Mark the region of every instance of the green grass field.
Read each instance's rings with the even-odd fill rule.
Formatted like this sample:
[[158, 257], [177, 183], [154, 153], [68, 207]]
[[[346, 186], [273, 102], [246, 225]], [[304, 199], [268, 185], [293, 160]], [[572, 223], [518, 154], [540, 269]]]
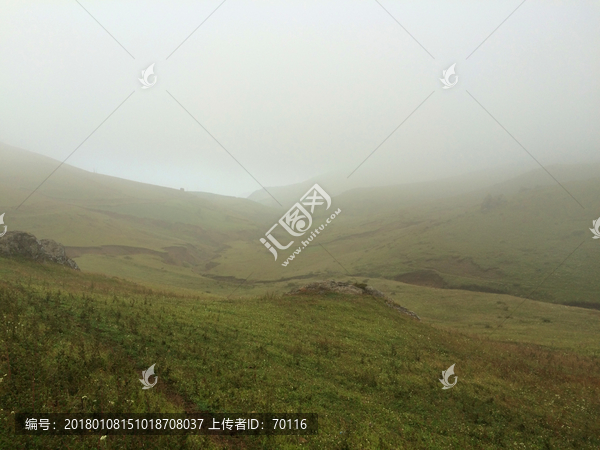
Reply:
[[[0, 210], [9, 228], [60, 241], [82, 269], [81, 273], [60, 266], [0, 257], [0, 448], [133, 449], [275, 449], [298, 448], [323, 449], [600, 449], [600, 276], [597, 263], [598, 246], [588, 229], [600, 213], [597, 172], [593, 167], [575, 166], [550, 168], [585, 207], [580, 207], [560, 187], [547, 183], [546, 174], [536, 171], [493, 185], [465, 180], [465, 187], [447, 182], [351, 190], [333, 198], [333, 207], [343, 212], [286, 268], [284, 251], [276, 262], [258, 240], [290, 207], [274, 208], [245, 199], [179, 191], [85, 172], [65, 165], [18, 210], [14, 209], [55, 166], [57, 162], [0, 145]], [[13, 412], [312, 412], [320, 414], [318, 436], [221, 438], [205, 436], [143, 438], [134, 436], [33, 438], [12, 435]], [[375, 298], [344, 296], [286, 296], [291, 289], [323, 278], [370, 284], [422, 318], [417, 322]], [[153, 363], [160, 381], [152, 390], [142, 390], [138, 378]], [[456, 364], [457, 386], [445, 391], [438, 379], [451, 364]], [[325, 216], [316, 214], [316, 226]]]
[[[4, 322], [0, 336], [3, 349], [0, 372], [7, 374], [0, 385], [0, 448], [195, 448], [431, 449], [518, 448], [584, 449], [600, 447], [600, 359], [574, 351], [531, 344], [490, 341], [408, 318], [374, 298], [333, 295], [318, 297], [265, 295], [258, 297], [228, 299], [155, 290], [131, 282], [68, 270], [61, 267], [2, 259], [1, 264], [0, 307]], [[31, 438], [11, 435], [11, 411], [36, 412], [168, 412], [199, 411], [314, 412], [319, 414], [319, 435], [218, 439], [210, 437], [136, 437], [110, 436], [101, 443], [97, 437]], [[138, 380], [142, 370], [155, 363], [160, 381], [153, 390], [143, 391]], [[442, 390], [438, 377], [454, 362], [459, 383], [451, 390]], [[578, 328], [575, 314], [571, 329], [574, 339], [588, 330]], [[406, 299], [427, 288], [412, 287], [401, 295]]]

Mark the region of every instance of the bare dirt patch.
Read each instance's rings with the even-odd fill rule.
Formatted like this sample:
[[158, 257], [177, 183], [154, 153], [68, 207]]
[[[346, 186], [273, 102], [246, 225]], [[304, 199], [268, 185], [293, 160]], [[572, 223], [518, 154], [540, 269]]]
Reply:
[[194, 246], [188, 244], [184, 247], [178, 246], [164, 247], [168, 254], [163, 259], [164, 263], [180, 266], [186, 263], [190, 265], [197, 266], [206, 261], [207, 255], [204, 254]]
[[441, 260], [428, 261], [428, 264], [434, 269], [442, 273], [446, 273], [454, 275], [473, 278], [490, 279], [501, 279], [504, 275], [500, 269], [494, 267], [490, 268], [485, 268], [474, 262], [471, 257], [451, 257]]
[[449, 286], [447, 282], [436, 272], [432, 270], [420, 270], [411, 272], [398, 275], [392, 279], [405, 283], [422, 286], [438, 288], [448, 288]]

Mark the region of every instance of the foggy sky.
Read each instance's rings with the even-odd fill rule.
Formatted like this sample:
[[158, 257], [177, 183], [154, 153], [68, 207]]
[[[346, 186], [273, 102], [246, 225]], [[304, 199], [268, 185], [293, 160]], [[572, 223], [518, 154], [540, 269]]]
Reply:
[[[543, 165], [599, 160], [600, 128], [600, 3], [583, 1], [526, 1], [488, 38], [522, 1], [460, 2], [456, 1], [418, 2], [380, 0], [397, 22], [375, 0], [345, 1], [266, 1], [227, 0], [195, 33], [182, 43], [222, 1], [181, 1], [175, 2], [79, 0], [100, 25], [75, 1], [0, 1], [0, 6], [0, 141], [62, 161], [112, 114], [66, 163], [91, 171], [176, 188], [242, 196], [261, 188], [257, 181], [266, 187], [296, 183], [329, 171], [349, 174], [432, 93], [405, 123], [352, 175], [359, 183], [408, 182], [444, 177], [498, 165], [517, 164], [537, 168], [537, 164], [489, 114], [499, 122]], [[156, 85], [144, 90], [138, 80], [142, 70], [155, 62]], [[442, 72], [455, 62], [458, 82], [452, 89], [442, 90]], [[206, 132], [179, 103], [206, 128]], [[207, 131], [228, 150], [223, 150]]]

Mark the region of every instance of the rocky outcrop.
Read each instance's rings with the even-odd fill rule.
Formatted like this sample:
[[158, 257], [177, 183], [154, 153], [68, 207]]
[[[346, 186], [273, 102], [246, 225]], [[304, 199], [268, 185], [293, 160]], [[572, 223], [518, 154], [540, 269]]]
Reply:
[[397, 304], [382, 292], [372, 287], [365, 284], [344, 282], [339, 282], [332, 280], [326, 281], [314, 282], [293, 290], [288, 293], [288, 295], [297, 295], [306, 294], [319, 295], [332, 292], [335, 293], [350, 295], [369, 295], [378, 298], [384, 299], [387, 305], [420, 321], [419, 316], [413, 312]]
[[19, 231], [8, 231], [0, 240], [0, 256], [18, 256], [42, 262], [47, 261], [67, 266], [76, 270], [80, 270], [76, 262], [66, 256], [64, 247], [60, 244], [52, 240], [48, 239], [38, 240], [33, 234]]
[[343, 294], [356, 295], [363, 295], [364, 290], [353, 284], [346, 282], [337, 282], [333, 280], [328, 281], [314, 282], [293, 290], [289, 292], [290, 295], [305, 294], [312, 294], [317, 295], [332, 292]]

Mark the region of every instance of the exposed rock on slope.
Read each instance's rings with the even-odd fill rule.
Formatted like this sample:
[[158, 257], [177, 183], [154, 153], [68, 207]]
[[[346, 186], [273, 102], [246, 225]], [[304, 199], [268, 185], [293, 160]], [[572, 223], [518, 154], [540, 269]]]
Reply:
[[33, 234], [19, 231], [8, 231], [0, 240], [0, 256], [19, 256], [38, 261], [47, 261], [67, 266], [76, 270], [80, 270], [76, 262], [66, 256], [64, 247], [53, 240], [47, 239], [38, 240]]
[[289, 292], [289, 295], [312, 294], [316, 295], [331, 292], [349, 295], [370, 295], [374, 297], [385, 299], [387, 305], [401, 312], [419, 320], [420, 320], [419, 316], [413, 312], [401, 306], [394, 303], [392, 299], [391, 299], [382, 292], [372, 287], [365, 284], [354, 284], [347, 282], [337, 282], [333, 280], [328, 281], [314, 282], [293, 290]]

